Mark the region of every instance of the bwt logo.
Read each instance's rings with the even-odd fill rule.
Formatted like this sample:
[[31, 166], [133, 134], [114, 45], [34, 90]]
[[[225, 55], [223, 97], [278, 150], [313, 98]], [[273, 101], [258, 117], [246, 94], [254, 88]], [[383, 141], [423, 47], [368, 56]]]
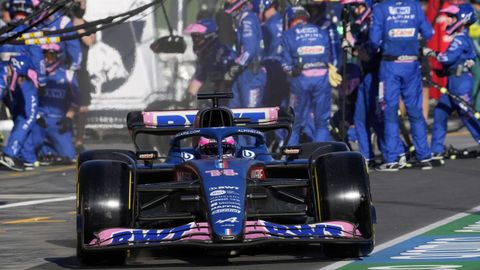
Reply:
[[[160, 115], [156, 117], [158, 125], [191, 125], [195, 120], [196, 114], [178, 114], [176, 115]], [[258, 122], [262, 120], [266, 119], [267, 116], [265, 112], [254, 112], [250, 113], [234, 113], [234, 118], [247, 118], [254, 122]]]

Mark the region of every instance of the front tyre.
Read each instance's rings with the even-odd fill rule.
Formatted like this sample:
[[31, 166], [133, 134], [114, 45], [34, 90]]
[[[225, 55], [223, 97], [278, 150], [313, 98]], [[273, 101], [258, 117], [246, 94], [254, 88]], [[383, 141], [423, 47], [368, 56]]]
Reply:
[[77, 256], [81, 263], [85, 265], [100, 265], [104, 264], [113, 265], [120, 265], [125, 263], [126, 257], [126, 250], [105, 251], [99, 250], [92, 251], [84, 249], [84, 246], [89, 244], [95, 238], [94, 233], [107, 228], [120, 228], [131, 227], [131, 197], [132, 190], [131, 175], [132, 171], [127, 164], [119, 161], [107, 160], [85, 161], [80, 167], [78, 174], [79, 184], [78, 188], [77, 231]]
[[314, 190], [318, 190], [319, 198], [315, 198], [314, 202], [317, 202], [315, 210], [316, 216], [320, 221], [337, 220], [346, 221], [357, 225], [359, 230], [364, 238], [372, 240], [367, 244], [324, 244], [324, 253], [327, 257], [334, 258], [352, 258], [368, 255], [373, 250], [374, 244], [374, 225], [373, 227], [374, 214], [370, 190], [369, 179], [364, 158], [360, 153], [354, 152], [338, 152], [321, 156], [312, 164], [314, 172], [313, 186]]

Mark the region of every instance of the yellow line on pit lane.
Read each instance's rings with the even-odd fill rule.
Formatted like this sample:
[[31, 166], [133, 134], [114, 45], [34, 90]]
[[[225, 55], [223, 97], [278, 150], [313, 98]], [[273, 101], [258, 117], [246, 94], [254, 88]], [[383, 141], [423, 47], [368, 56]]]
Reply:
[[50, 217], [34, 217], [36, 218], [31, 218], [25, 219], [15, 220], [3, 222], [0, 224], [9, 225], [19, 224], [34, 223], [63, 223], [67, 221], [65, 220], [51, 220]]
[[76, 168], [75, 164], [70, 166], [65, 166], [57, 168], [52, 168], [44, 170], [47, 172], [64, 172], [72, 170]]
[[0, 180], [3, 179], [20, 178], [34, 176], [38, 175], [43, 172], [66, 172], [75, 169], [74, 165], [70, 166], [64, 166], [56, 168], [52, 168], [44, 170], [33, 171], [17, 172], [13, 172], [9, 173], [4, 177], [0, 177]]

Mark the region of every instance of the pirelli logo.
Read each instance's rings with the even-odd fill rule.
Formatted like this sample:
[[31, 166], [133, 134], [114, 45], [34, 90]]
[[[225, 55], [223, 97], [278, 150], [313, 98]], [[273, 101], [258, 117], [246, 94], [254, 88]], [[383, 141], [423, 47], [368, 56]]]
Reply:
[[398, 28], [396, 29], [390, 29], [388, 33], [390, 37], [399, 38], [410, 37], [414, 37], [415, 35], [415, 28]]
[[300, 47], [297, 49], [297, 53], [300, 55], [313, 55], [324, 54], [325, 52], [325, 47], [323, 46], [302, 46], [304, 47]]

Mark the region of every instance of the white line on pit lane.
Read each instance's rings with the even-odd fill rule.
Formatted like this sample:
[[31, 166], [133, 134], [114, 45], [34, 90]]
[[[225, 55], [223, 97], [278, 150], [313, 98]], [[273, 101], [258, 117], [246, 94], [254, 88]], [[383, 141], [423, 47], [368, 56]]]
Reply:
[[57, 202], [75, 200], [76, 198], [76, 196], [69, 196], [67, 197], [58, 198], [39, 200], [28, 201], [22, 202], [9, 204], [0, 206], [0, 209], [12, 208], [17, 207], [33, 205], [44, 204], [53, 202]]
[[[480, 205], [465, 212], [460, 213], [426, 226], [412, 232], [403, 235], [399, 237], [384, 243], [376, 247], [370, 256], [381, 251], [391, 247], [407, 240], [425, 233], [436, 228], [447, 224], [456, 220], [467, 216], [480, 211]], [[320, 270], [335, 270], [354, 262], [356, 262], [352, 260], [350, 261], [343, 261], [335, 263], [319, 269]]]
[[56, 194], [0, 194], [0, 200], [10, 200], [29, 199], [33, 199], [31, 200], [38, 199], [42, 199], [57, 198], [71, 196], [76, 195], [73, 193], [58, 193]]

